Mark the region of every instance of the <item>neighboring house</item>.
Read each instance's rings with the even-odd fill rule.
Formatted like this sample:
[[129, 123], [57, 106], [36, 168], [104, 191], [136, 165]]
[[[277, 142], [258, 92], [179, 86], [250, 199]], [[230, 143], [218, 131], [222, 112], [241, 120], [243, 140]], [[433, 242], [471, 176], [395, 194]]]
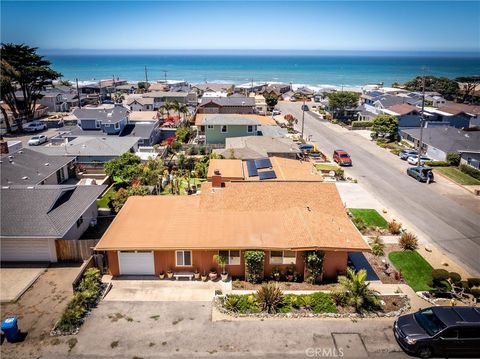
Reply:
[[153, 99], [153, 110], [157, 110], [163, 106], [166, 101], [176, 101], [183, 104], [190, 105], [197, 105], [197, 97], [196, 93], [192, 92], [173, 92], [171, 91], [167, 92], [159, 91], [154, 92], [149, 92], [142, 94], [142, 98], [149, 98]]
[[387, 108], [381, 109], [380, 112], [386, 114], [395, 116], [398, 120], [400, 128], [411, 127], [421, 127], [421, 115], [419, 110], [417, 107], [406, 104], [397, 104]]
[[227, 257], [226, 271], [235, 279], [245, 277], [244, 252], [250, 250], [261, 250], [265, 252], [264, 275], [268, 278], [276, 266], [283, 271], [292, 264], [298, 273], [305, 274], [304, 253], [308, 250], [319, 250], [324, 252], [323, 275], [325, 279], [335, 279], [346, 271], [349, 252], [370, 251], [369, 247], [347, 215], [335, 184], [318, 182], [252, 181], [224, 182], [218, 174], [213, 181], [202, 184], [202, 190], [199, 196], [131, 196], [94, 249], [98, 252], [105, 253], [110, 274], [114, 276], [129, 275], [158, 275], [169, 270], [207, 273], [213, 268], [219, 269], [212, 257], [219, 252]]
[[279, 98], [281, 95], [286, 93], [291, 90], [291, 86], [286, 84], [269, 84], [264, 90], [262, 94], [265, 98], [269, 96], [273, 96]]
[[122, 85], [116, 86], [116, 90], [117, 92], [121, 92], [127, 94], [133, 94], [137, 92], [138, 90], [138, 85], [136, 84], [126, 84]]
[[156, 122], [159, 120], [159, 116], [157, 111], [134, 111], [129, 113], [128, 118], [128, 123], [140, 121], [141, 122]]
[[73, 117], [77, 119], [78, 125], [84, 130], [100, 130], [107, 134], [111, 135], [120, 134], [128, 121], [128, 113], [127, 109], [120, 105], [117, 105], [110, 109], [94, 109], [78, 108], [73, 111]]
[[475, 120], [475, 115], [467, 113], [463, 110], [456, 107], [443, 106], [439, 108], [429, 107], [425, 107], [425, 114], [429, 119], [429, 121], [436, 121], [446, 123], [452, 126], [460, 129], [465, 128], [469, 128], [471, 122]]
[[313, 97], [315, 92], [311, 89], [307, 87], [303, 86], [298, 88], [294, 91], [294, 95], [298, 98], [311, 98]]
[[144, 122], [136, 121], [131, 123], [127, 124], [120, 135], [120, 137], [129, 136], [139, 137], [138, 146], [152, 146], [160, 142], [161, 134], [159, 122], [146, 121]]
[[369, 91], [364, 93], [360, 95], [360, 103], [362, 104], [373, 105], [374, 101], [375, 101], [384, 94], [381, 92], [377, 90], [373, 91]]
[[154, 98], [152, 97], [144, 97], [136, 96], [136, 97], [129, 99], [126, 103], [130, 110], [133, 111], [152, 111], [154, 108]]
[[135, 152], [138, 148], [139, 137], [131, 136], [124, 137], [114, 136], [70, 136], [67, 134], [51, 138], [50, 145], [42, 146], [38, 146], [32, 149], [50, 156], [75, 156], [77, 163], [84, 165], [92, 165], [101, 164], [118, 157], [127, 152]]
[[267, 113], [268, 106], [267, 105], [265, 97], [262, 95], [253, 95], [255, 96], [250, 95], [251, 98], [252, 96], [255, 100], [255, 112], [258, 114], [262, 115], [266, 115]]
[[202, 84], [198, 84], [192, 85], [192, 90], [197, 93], [198, 96], [201, 97], [207, 92], [216, 92], [228, 94], [229, 93], [233, 93], [234, 88], [234, 84], [216, 83], [200, 83]]
[[4, 187], [0, 190], [1, 198], [1, 233], [0, 237], [1, 261], [14, 261], [57, 262], [57, 256], [55, 240], [60, 239], [74, 240], [79, 239], [88, 227], [96, 222], [97, 216], [97, 207], [96, 200], [107, 187], [102, 185], [78, 186], [43, 185], [45, 186], [18, 186]]
[[148, 89], [148, 91], [153, 92], [159, 91], [163, 92], [167, 92], [169, 88], [169, 87], [167, 84], [163, 83], [150, 83]]
[[461, 164], [466, 164], [480, 170], [480, 150], [475, 151], [471, 150], [470, 151], [466, 150], [459, 150], [458, 152], [460, 153], [461, 157]]
[[[446, 157], [449, 152], [471, 151], [475, 152], [480, 151], [480, 131], [466, 131], [452, 127], [435, 127], [431, 128], [423, 128], [422, 144], [423, 142], [422, 150], [427, 156], [435, 160], [445, 161]], [[421, 128], [416, 128], [412, 129], [408, 129], [400, 130], [400, 134], [403, 139], [412, 142], [417, 147], [419, 143], [420, 133]]]
[[225, 158], [229, 158], [233, 155], [235, 158], [244, 160], [253, 159], [259, 159], [272, 156], [282, 157], [294, 159], [301, 153], [296, 143], [292, 140], [288, 138], [278, 138], [267, 136], [250, 136], [244, 137], [227, 138], [225, 144], [225, 149], [214, 150], [214, 152], [221, 155]]
[[255, 114], [255, 98], [243, 96], [228, 96], [230, 97], [206, 98], [202, 98], [201, 103], [199, 104], [197, 112], [203, 114]]
[[1, 157], [0, 168], [1, 186], [20, 185], [55, 185], [64, 182], [75, 175], [74, 167], [75, 157], [67, 156], [49, 156], [32, 150], [27, 148], [22, 148], [16, 151], [4, 154]]
[[267, 83], [263, 82], [257, 82], [251, 81], [253, 82], [249, 82], [235, 86], [234, 91], [234, 92], [242, 94], [246, 96], [247, 96], [251, 93], [259, 94], [262, 93], [267, 86]]
[[197, 115], [196, 120], [196, 124], [199, 129], [199, 135], [205, 135], [205, 144], [224, 144], [226, 139], [231, 137], [250, 136], [257, 136], [257, 128], [261, 123], [253, 118], [236, 114], [203, 114], [201, 115]]

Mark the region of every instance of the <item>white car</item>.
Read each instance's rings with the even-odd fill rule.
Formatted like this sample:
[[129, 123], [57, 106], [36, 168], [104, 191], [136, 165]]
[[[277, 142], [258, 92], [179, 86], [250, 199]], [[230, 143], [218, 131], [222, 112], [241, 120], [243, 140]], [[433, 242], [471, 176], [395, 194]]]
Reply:
[[28, 141], [28, 145], [32, 146], [36, 146], [44, 143], [47, 142], [48, 139], [47, 136], [43, 135], [35, 135]]
[[[416, 155], [408, 157], [407, 162], [412, 165], [417, 165], [418, 163], [418, 155]], [[432, 161], [432, 159], [426, 156], [421, 156], [420, 159], [420, 165], [424, 165], [426, 163], [424, 162]]]
[[274, 116], [282, 114], [281, 113], [281, 111], [277, 109], [274, 109], [272, 112], [273, 117]]
[[35, 132], [44, 130], [47, 128], [45, 124], [38, 121], [34, 121], [25, 126], [23, 128], [25, 132]]

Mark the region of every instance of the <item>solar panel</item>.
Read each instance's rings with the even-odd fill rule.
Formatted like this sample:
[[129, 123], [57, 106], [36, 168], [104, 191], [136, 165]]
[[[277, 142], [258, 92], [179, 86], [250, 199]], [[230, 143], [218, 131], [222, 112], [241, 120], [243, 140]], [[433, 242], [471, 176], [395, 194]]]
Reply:
[[276, 171], [266, 171], [264, 172], [260, 172], [259, 174], [259, 178], [260, 180], [273, 179], [277, 178], [275, 172]]
[[272, 166], [270, 159], [266, 158], [268, 159], [263, 159], [255, 160], [255, 167], [258, 169], [269, 168], [273, 167]]
[[247, 160], [247, 168], [249, 177], [251, 177], [258, 176], [258, 172], [256, 167], [255, 164], [254, 160]]

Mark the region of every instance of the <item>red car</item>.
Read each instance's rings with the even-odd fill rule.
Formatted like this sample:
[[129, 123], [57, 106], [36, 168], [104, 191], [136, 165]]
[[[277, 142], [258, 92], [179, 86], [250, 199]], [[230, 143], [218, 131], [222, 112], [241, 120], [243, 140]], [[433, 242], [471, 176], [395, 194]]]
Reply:
[[352, 161], [349, 155], [346, 151], [342, 150], [335, 150], [333, 156], [333, 158], [334, 162], [335, 162], [341, 166], [352, 166]]

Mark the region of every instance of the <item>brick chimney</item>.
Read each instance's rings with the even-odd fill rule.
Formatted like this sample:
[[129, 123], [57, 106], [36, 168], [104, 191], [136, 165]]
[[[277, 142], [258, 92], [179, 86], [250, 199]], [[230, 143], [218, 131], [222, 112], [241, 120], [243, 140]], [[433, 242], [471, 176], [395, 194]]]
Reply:
[[214, 174], [211, 179], [212, 183], [212, 188], [221, 188], [223, 183], [221, 174], [219, 170], [218, 169], [214, 171]]
[[8, 145], [7, 141], [6, 141], [2, 139], [0, 141], [0, 154], [8, 154], [9, 152]]

